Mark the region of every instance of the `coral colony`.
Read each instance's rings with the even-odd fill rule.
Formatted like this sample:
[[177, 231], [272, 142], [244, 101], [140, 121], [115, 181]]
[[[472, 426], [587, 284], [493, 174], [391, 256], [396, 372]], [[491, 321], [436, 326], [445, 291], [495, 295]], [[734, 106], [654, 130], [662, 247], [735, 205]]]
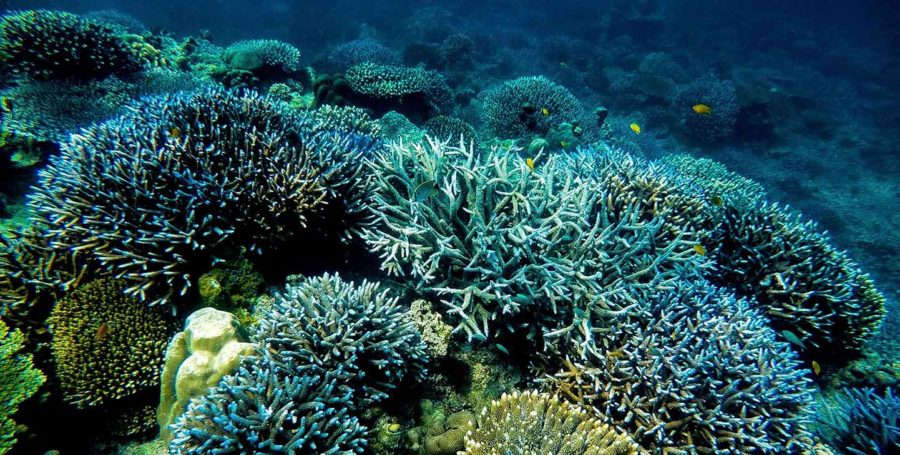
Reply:
[[[745, 119], [742, 87], [720, 72], [693, 78], [665, 51], [634, 60], [635, 70], [599, 69], [615, 101], [616, 86], [634, 88], [647, 112], [631, 119], [584, 101], [573, 70], [579, 45], [563, 35], [546, 38], [537, 53], [559, 61], [545, 75], [505, 78], [486, 71], [484, 84], [468, 77], [483, 37], [426, 7], [406, 30], [419, 40], [401, 51], [372, 31], [338, 42], [310, 59], [287, 40], [251, 39], [218, 46], [209, 33], [178, 39], [113, 10], [82, 15], [46, 10], [9, 12], [0, 25], [3, 127], [0, 151], [36, 174], [18, 227], [2, 229], [0, 251], [0, 454], [18, 447], [29, 453], [115, 453], [226, 454], [679, 454], [898, 453], [900, 405], [889, 373], [854, 375], [856, 365], [879, 362], [869, 345], [885, 317], [886, 300], [870, 277], [811, 219], [772, 198], [763, 186], [711, 159], [673, 153], [654, 157], [661, 98], [690, 114], [679, 126], [685, 142], [707, 144], [733, 140]], [[62, 420], [72, 421], [72, 437], [46, 438]], [[127, 446], [156, 439], [154, 449]]]

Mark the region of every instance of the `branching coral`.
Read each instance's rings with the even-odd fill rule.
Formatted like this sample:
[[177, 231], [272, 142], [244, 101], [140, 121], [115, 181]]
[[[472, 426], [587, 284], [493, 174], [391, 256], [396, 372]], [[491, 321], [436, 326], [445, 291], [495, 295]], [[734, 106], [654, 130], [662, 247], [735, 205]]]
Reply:
[[260, 73], [275, 71], [287, 74], [294, 73], [300, 70], [300, 51], [292, 45], [278, 40], [258, 39], [235, 42], [225, 49], [223, 59], [227, 64], [236, 69]]
[[759, 307], [770, 319], [775, 330], [793, 333], [790, 338], [805, 358], [821, 362], [839, 362], [858, 353], [867, 339], [877, 331], [885, 314], [885, 300], [872, 281], [845, 253], [835, 248], [815, 224], [780, 206], [773, 204], [761, 204], [746, 211], [727, 206], [724, 219], [711, 234], [713, 246], [710, 253], [716, 264], [716, 271], [709, 276], [713, 282], [736, 289], [741, 294], [754, 297]]
[[424, 144], [392, 144], [371, 163], [376, 190], [369, 204], [376, 222], [363, 235], [373, 250], [382, 257], [382, 268], [391, 274], [406, 277], [414, 288], [443, 301], [456, 321], [456, 331], [463, 331], [471, 338], [484, 338], [498, 330], [527, 332], [530, 339], [546, 330], [559, 337], [575, 329], [573, 304], [592, 306], [608, 295], [632, 286], [653, 286], [674, 276], [670, 272], [693, 257], [690, 247], [678, 238], [657, 245], [654, 240], [664, 220], [660, 218], [642, 219], [639, 202], [625, 201], [615, 207], [607, 203], [609, 194], [595, 192], [597, 183], [572, 171], [573, 163], [565, 157], [540, 158], [534, 171], [512, 151], [497, 149], [477, 154], [471, 145], [452, 146], [444, 142], [430, 141]]
[[451, 92], [444, 79], [439, 73], [419, 67], [411, 67], [380, 65], [369, 63], [363, 63], [350, 68], [345, 75], [347, 81], [355, 94], [367, 98], [378, 100], [396, 101], [402, 105], [414, 101], [426, 104], [423, 108], [437, 113], [451, 101]]
[[666, 287], [638, 292], [629, 299], [611, 305], [615, 310], [591, 308], [593, 323], [587, 350], [580, 343], [572, 344], [571, 355], [557, 374], [544, 382], [578, 403], [596, 408], [601, 421], [624, 429], [632, 435], [638, 444], [654, 453], [785, 453], [806, 447], [809, 441], [807, 406], [812, 402], [812, 385], [787, 344], [775, 340], [775, 333], [766, 326], [767, 321], [745, 301], [701, 281], [679, 281]]
[[567, 89], [542, 76], [524, 77], [504, 82], [501, 86], [489, 90], [481, 95], [484, 101], [484, 120], [492, 133], [503, 138], [514, 138], [534, 135], [543, 136], [553, 127], [564, 122], [580, 122], [584, 116], [583, 108], [577, 98]]
[[818, 434], [834, 449], [855, 455], [877, 454], [884, 455], [895, 453], [900, 449], [900, 398], [896, 397], [889, 388], [881, 395], [868, 387], [860, 389], [848, 389], [836, 396], [833, 403], [825, 403], [817, 408]]
[[56, 369], [65, 400], [81, 408], [93, 407], [133, 395], [159, 384], [165, 349], [175, 325], [157, 308], [149, 308], [134, 299], [124, 295], [121, 282], [102, 279], [85, 284], [58, 302], [47, 322], [53, 335], [52, 348]]
[[360, 426], [357, 418], [347, 414], [346, 405], [352, 398], [347, 389], [342, 389], [338, 384], [339, 371], [301, 376], [283, 374], [292, 367], [278, 364], [276, 360], [265, 356], [248, 358], [234, 375], [227, 376], [206, 396], [193, 399], [185, 412], [174, 424], [174, 438], [170, 445], [170, 453], [181, 455], [219, 455], [239, 453], [254, 454], [293, 454], [306, 453], [339, 454], [360, 453], [365, 446], [365, 427]]
[[[677, 97], [677, 105], [684, 114], [686, 132], [693, 138], [706, 142], [712, 142], [727, 139], [733, 135], [739, 107], [734, 83], [727, 80], [721, 80], [712, 75], [708, 75], [694, 81], [682, 89]], [[692, 111], [692, 107], [698, 104], [705, 104], [711, 108], [711, 113], [707, 115], [696, 114]]]
[[473, 455], [495, 455], [504, 454], [539, 455], [546, 454], [569, 455], [621, 455], [637, 453], [638, 448], [631, 439], [590, 416], [587, 411], [550, 396], [532, 391], [519, 393], [505, 394], [482, 411], [477, 429], [470, 429], [466, 436], [466, 449], [460, 454]]
[[762, 202], [766, 196], [766, 192], [759, 183], [730, 171], [722, 164], [707, 158], [698, 158], [682, 154], [674, 154], [663, 157], [660, 161], [663, 165], [668, 166], [685, 178], [702, 187], [712, 200], [715, 196], [719, 198], [714, 205], [733, 205], [737, 207], [748, 208], [756, 205]]
[[372, 63], [380, 65], [399, 65], [401, 62], [401, 57], [399, 53], [389, 48], [374, 40], [364, 38], [355, 40], [339, 45], [327, 53], [327, 62], [337, 71], [345, 71], [356, 65], [364, 63]]
[[0, 453], [6, 453], [11, 450], [16, 441], [16, 425], [12, 418], [21, 403], [36, 393], [45, 380], [45, 376], [32, 366], [32, 356], [21, 352], [24, 344], [24, 335], [19, 331], [10, 331], [6, 323], [0, 320]]
[[102, 23], [64, 12], [41, 10], [29, 10], [5, 16], [0, 24], [0, 59], [14, 75], [40, 80], [59, 79], [92, 79], [114, 74], [128, 74], [136, 72], [142, 67], [140, 59], [125, 42], [116, 35], [113, 29]]
[[[314, 122], [256, 94], [215, 90], [198, 93], [148, 99], [130, 108], [131, 113], [74, 135], [41, 176], [41, 183], [31, 203], [37, 217], [47, 223], [53, 244], [95, 257], [109, 274], [129, 282], [126, 292], [150, 303], [162, 303], [189, 292], [193, 270], [211, 262], [219, 247], [242, 246], [257, 254], [286, 240], [324, 214], [352, 221], [360, 203], [361, 179], [357, 178], [361, 164], [355, 158], [378, 144], [365, 134], [314, 130]], [[335, 234], [350, 235], [346, 230]]]
[[279, 299], [259, 322], [255, 338], [261, 340], [265, 349], [278, 352], [285, 362], [297, 366], [297, 375], [309, 371], [314, 372], [344, 371], [346, 383], [353, 389], [353, 400], [345, 404], [355, 409], [363, 409], [374, 402], [380, 401], [404, 379], [422, 379], [427, 361], [426, 348], [410, 315], [400, 306], [397, 297], [388, 297], [388, 291], [375, 283], [364, 282], [358, 286], [342, 280], [337, 276], [324, 276], [288, 285]]
[[445, 140], [455, 143], [461, 140], [466, 144], [474, 142], [477, 146], [477, 135], [474, 127], [464, 120], [454, 117], [440, 115], [427, 120], [423, 126], [425, 133], [436, 139]]

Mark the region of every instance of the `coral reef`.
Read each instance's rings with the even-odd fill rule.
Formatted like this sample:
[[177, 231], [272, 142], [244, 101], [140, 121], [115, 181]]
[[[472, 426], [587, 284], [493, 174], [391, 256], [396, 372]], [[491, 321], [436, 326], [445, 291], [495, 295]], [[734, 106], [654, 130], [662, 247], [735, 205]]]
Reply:
[[198, 291], [202, 306], [210, 306], [218, 308], [248, 308], [261, 291], [264, 283], [263, 278], [250, 262], [244, 259], [232, 259], [218, 265], [198, 279]]
[[364, 282], [359, 285], [344, 281], [338, 275], [318, 277], [288, 284], [278, 300], [261, 319], [253, 335], [264, 344], [264, 349], [281, 353], [285, 362], [296, 366], [299, 371], [342, 371], [344, 379], [353, 391], [353, 399], [346, 404], [355, 409], [364, 409], [373, 403], [383, 399], [404, 380], [419, 380], [423, 377], [428, 359], [426, 348], [411, 317], [399, 303], [398, 297], [389, 297], [387, 290], [374, 283]]
[[102, 279], [87, 283], [57, 302], [48, 320], [52, 337], [52, 350], [56, 373], [65, 400], [79, 408], [97, 407], [105, 403], [136, 395], [159, 384], [165, 347], [174, 325], [160, 309], [146, 307], [132, 297], [126, 296], [123, 291], [124, 283], [113, 280]]
[[[739, 108], [736, 91], [734, 83], [728, 80], [722, 80], [711, 74], [694, 81], [686, 86], [678, 93], [676, 103], [680, 112], [683, 112], [684, 128], [687, 135], [693, 139], [707, 143], [713, 143], [729, 139], [733, 136]], [[703, 115], [692, 112], [692, 105], [705, 104], [711, 108], [711, 113]]]
[[450, 347], [450, 341], [452, 333], [452, 327], [445, 323], [441, 315], [433, 309], [431, 303], [425, 300], [420, 299], [413, 302], [411, 305], [409, 314], [417, 327], [428, 350], [430, 358], [440, 358], [446, 356]]
[[442, 111], [451, 100], [451, 92], [442, 75], [434, 71], [426, 70], [420, 67], [410, 67], [381, 65], [370, 63], [363, 63], [350, 68], [344, 75], [354, 95], [354, 101], [374, 110], [377, 116], [392, 110], [399, 110], [406, 114], [426, 119]]
[[526, 391], [503, 395], [500, 399], [493, 402], [480, 413], [478, 429], [471, 427], [465, 437], [465, 451], [459, 452], [468, 455], [486, 455], [512, 453], [527, 455], [548, 454], [621, 455], [637, 453], [638, 448], [628, 436], [590, 416], [587, 411], [560, 400], [556, 397], [534, 391]]
[[45, 380], [45, 376], [32, 366], [32, 355], [22, 352], [24, 344], [24, 337], [22, 333], [16, 330], [10, 331], [6, 323], [0, 320], [0, 453], [6, 453], [10, 451], [16, 442], [16, 425], [12, 418], [21, 403], [36, 393]]
[[226, 48], [222, 57], [225, 63], [234, 69], [252, 72], [258, 76], [263, 76], [271, 73], [276, 74], [291, 74], [300, 70], [300, 51], [292, 45], [278, 40], [257, 39], [235, 42]]
[[401, 57], [399, 53], [389, 48], [374, 40], [365, 38], [361, 38], [340, 45], [330, 50], [327, 55], [326, 60], [333, 71], [343, 72], [358, 64], [367, 63], [371, 63], [381, 65], [399, 65], [401, 62]]
[[543, 382], [558, 393], [580, 404], [596, 408], [599, 420], [629, 432], [638, 444], [653, 453], [684, 452], [786, 453], [807, 447], [810, 440], [808, 408], [812, 403], [813, 387], [787, 343], [777, 341], [765, 318], [746, 301], [737, 299], [730, 293], [701, 281], [676, 281], [663, 288], [641, 292], [619, 302], [611, 302], [610, 308], [593, 308], [592, 330], [577, 335], [588, 340], [571, 344], [570, 355], [556, 374]]
[[255, 345], [247, 342], [247, 335], [233, 314], [211, 308], [204, 308], [191, 314], [185, 322], [184, 331], [177, 333], [170, 341], [166, 349], [161, 377], [160, 402], [156, 413], [163, 440], [170, 441], [172, 436], [170, 427], [183, 412], [191, 399], [205, 395], [208, 389], [215, 387], [224, 376], [234, 373], [237, 369], [241, 358], [256, 353]]
[[[329, 131], [312, 132], [314, 125], [309, 118], [290, 112], [284, 105], [255, 94], [216, 90], [147, 99], [130, 108], [132, 113], [88, 129], [72, 137], [41, 175], [39, 187], [30, 202], [37, 218], [46, 221], [53, 244], [97, 258], [107, 273], [129, 282], [126, 292], [150, 303], [169, 303], [190, 291], [194, 270], [213, 261], [218, 248], [241, 245], [257, 256], [301, 232], [317, 216], [335, 216], [351, 230], [363, 182], [356, 177], [362, 164], [354, 158], [378, 145], [372, 138], [357, 133], [347, 134]], [[351, 231], [335, 229], [334, 235], [349, 236]], [[321, 220], [313, 228], [327, 225]]]
[[563, 122], [579, 122], [584, 116], [583, 108], [577, 98], [566, 88], [542, 76], [532, 76], [506, 81], [502, 85], [488, 90], [480, 95], [483, 99], [484, 106], [482, 115], [487, 126], [492, 133], [502, 138], [528, 137], [532, 135], [543, 136], [553, 127]]
[[114, 74], [130, 74], [139, 71], [142, 66], [139, 55], [133, 52], [130, 46], [116, 35], [113, 29], [99, 22], [68, 13], [43, 10], [28, 10], [4, 16], [0, 25], [0, 58], [11, 73], [16, 76], [39, 80], [62, 79], [92, 79]]
[[589, 306], [629, 287], [651, 287], [671, 277], [668, 273], [694, 258], [689, 245], [678, 238], [657, 245], [654, 240], [664, 220], [659, 217], [646, 221], [638, 217], [638, 201], [624, 200], [614, 206], [607, 205], [610, 194], [594, 191], [600, 183], [592, 181], [587, 170], [580, 176], [571, 170], [580, 166], [567, 157], [550, 157], [532, 171], [523, 159], [503, 148], [477, 153], [472, 146], [455, 146], [433, 140], [423, 144], [391, 144], [371, 162], [376, 188], [370, 204], [376, 222], [362, 234], [371, 247], [382, 258], [382, 270], [406, 279], [408, 285], [441, 301], [456, 324], [455, 329], [472, 338], [483, 339], [497, 331], [527, 333], [528, 339], [541, 344], [543, 331], [557, 336], [569, 334], [577, 326], [575, 305]]
[[831, 245], [830, 240], [814, 223], [780, 205], [764, 203], [749, 210], [726, 207], [723, 220], [710, 235], [711, 241], [710, 255], [716, 263], [716, 271], [709, 276], [713, 282], [736, 289], [741, 294], [754, 297], [757, 304], [771, 321], [775, 330], [791, 332], [785, 337], [792, 342], [804, 358], [822, 363], [838, 363], [858, 355], [866, 340], [876, 332], [885, 314], [884, 297], [875, 287], [871, 279], [843, 252]]
[[660, 158], [660, 163], [671, 167], [680, 175], [698, 185], [712, 198], [717, 196], [718, 200], [712, 201], [716, 205], [731, 205], [743, 209], [748, 209], [763, 202], [767, 194], [761, 184], [732, 172], [719, 162], [706, 158], [699, 158], [683, 154], [673, 154]]
[[423, 127], [427, 135], [440, 140], [447, 140], [453, 143], [461, 141], [466, 144], [473, 143], [478, 144], [478, 138], [475, 128], [467, 122], [461, 119], [442, 115], [438, 115], [426, 121]]
[[847, 389], [833, 397], [822, 397], [817, 410], [816, 419], [818, 434], [827, 444], [840, 453], [859, 455], [871, 454], [884, 455], [895, 453], [900, 449], [900, 398], [896, 397], [890, 388], [880, 394], [870, 388]]

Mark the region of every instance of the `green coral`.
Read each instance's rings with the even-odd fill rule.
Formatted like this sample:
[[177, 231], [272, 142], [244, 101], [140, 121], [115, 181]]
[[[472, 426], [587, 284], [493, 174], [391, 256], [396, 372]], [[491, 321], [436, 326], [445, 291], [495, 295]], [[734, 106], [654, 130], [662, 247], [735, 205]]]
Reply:
[[244, 259], [236, 259], [227, 261], [211, 270], [199, 278], [198, 283], [199, 292], [201, 299], [201, 306], [211, 306], [217, 308], [249, 307], [261, 291], [264, 283], [262, 275], [254, 269], [252, 264]]
[[232, 68], [239, 70], [254, 72], [269, 70], [275, 70], [287, 73], [293, 73], [300, 70], [300, 51], [292, 45], [281, 41], [268, 39], [255, 39], [236, 42], [230, 45], [223, 54], [224, 61]]
[[53, 338], [51, 348], [64, 400], [80, 408], [95, 407], [107, 402], [133, 396], [159, 384], [164, 352], [174, 327], [159, 307], [148, 307], [123, 293], [123, 282], [107, 279], [101, 279], [85, 284], [58, 302], [48, 321]]
[[21, 403], [36, 393], [37, 389], [45, 382], [45, 376], [38, 370], [33, 367], [32, 356], [21, 352], [24, 344], [24, 335], [18, 330], [10, 331], [6, 324], [0, 319], [0, 454], [4, 454], [11, 450], [16, 441], [15, 432], [16, 424], [11, 418]]

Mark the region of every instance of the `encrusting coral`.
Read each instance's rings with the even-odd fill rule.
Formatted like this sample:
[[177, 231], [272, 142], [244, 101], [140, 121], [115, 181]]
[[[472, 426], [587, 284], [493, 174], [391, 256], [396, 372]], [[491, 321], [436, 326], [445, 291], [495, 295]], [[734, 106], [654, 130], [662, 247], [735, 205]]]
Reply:
[[80, 408], [96, 407], [104, 403], [129, 397], [159, 384], [165, 347], [173, 330], [173, 323], [161, 309], [147, 307], [123, 292], [124, 283], [114, 280], [102, 279], [87, 283], [57, 302], [48, 320], [48, 324], [53, 337], [51, 345], [56, 371], [65, 400]]
[[507, 393], [483, 409], [479, 416], [478, 428], [470, 428], [465, 437], [465, 450], [459, 453], [467, 455], [500, 455], [504, 454], [539, 455], [549, 454], [566, 455], [624, 455], [638, 453], [638, 446], [626, 435], [592, 417], [587, 411], [561, 400], [557, 397], [533, 391]]

